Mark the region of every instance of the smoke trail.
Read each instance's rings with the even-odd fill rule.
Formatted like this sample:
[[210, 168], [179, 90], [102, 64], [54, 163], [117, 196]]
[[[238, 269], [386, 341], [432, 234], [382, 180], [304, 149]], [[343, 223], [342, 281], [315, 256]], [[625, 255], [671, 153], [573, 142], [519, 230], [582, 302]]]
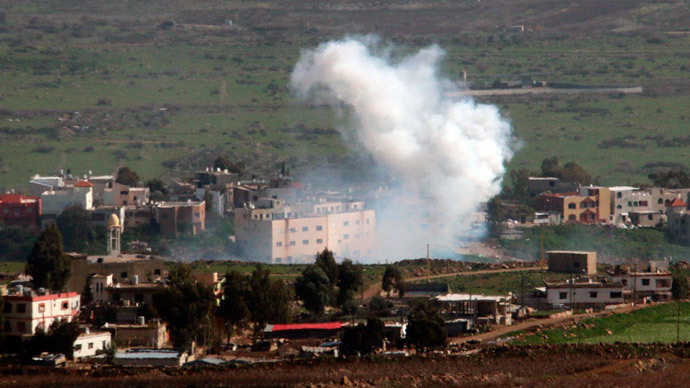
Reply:
[[376, 259], [389, 258], [398, 259], [417, 255], [427, 243], [454, 246], [458, 236], [465, 236], [470, 232], [471, 216], [481, 203], [499, 193], [505, 162], [512, 157], [509, 141], [511, 131], [510, 124], [501, 118], [496, 106], [476, 103], [469, 98], [458, 100], [444, 96], [445, 92], [452, 91], [452, 84], [438, 75], [437, 66], [445, 52], [437, 46], [431, 46], [398, 61], [392, 61], [385, 55], [378, 56], [372, 52], [373, 38], [352, 38], [324, 43], [313, 50], [303, 52], [293, 71], [290, 84], [291, 89], [300, 99], [324, 101], [335, 106], [345, 105], [352, 114], [352, 127], [339, 129], [347, 141], [355, 139], [363, 149], [371, 153], [381, 168], [399, 184], [392, 196], [377, 204], [377, 221], [380, 252]]

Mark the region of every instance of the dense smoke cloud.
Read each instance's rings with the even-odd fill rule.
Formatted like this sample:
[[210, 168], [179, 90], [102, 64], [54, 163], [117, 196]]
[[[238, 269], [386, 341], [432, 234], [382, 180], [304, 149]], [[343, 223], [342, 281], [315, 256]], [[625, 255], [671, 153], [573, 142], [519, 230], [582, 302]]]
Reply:
[[391, 49], [376, 55], [376, 39], [369, 37], [331, 41], [303, 53], [296, 65], [290, 83], [291, 90], [301, 99], [328, 103], [338, 107], [344, 105], [352, 118], [352, 126], [339, 129], [349, 145], [359, 147], [371, 153], [383, 172], [397, 182], [393, 194], [376, 204], [379, 235], [377, 259], [399, 259], [418, 256], [428, 242], [436, 246], [456, 246], [458, 238], [466, 237], [471, 231], [472, 215], [483, 202], [500, 192], [505, 162], [513, 156], [509, 145], [511, 125], [500, 116], [498, 109], [494, 105], [478, 104], [469, 98], [457, 99], [446, 97], [444, 93], [453, 91], [454, 85], [438, 75], [438, 64], [445, 52], [435, 45], [398, 60], [390, 59]]

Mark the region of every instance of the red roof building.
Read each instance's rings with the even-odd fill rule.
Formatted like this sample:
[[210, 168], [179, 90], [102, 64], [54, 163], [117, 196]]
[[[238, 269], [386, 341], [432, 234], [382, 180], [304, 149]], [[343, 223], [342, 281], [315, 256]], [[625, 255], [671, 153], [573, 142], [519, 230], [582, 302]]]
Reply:
[[38, 329], [47, 330], [55, 320], [62, 320], [71, 321], [78, 316], [80, 305], [80, 294], [74, 292], [51, 294], [38, 294], [30, 290], [15, 290], [4, 297], [4, 304], [2, 312], [4, 319], [3, 330], [6, 335], [19, 336], [33, 336]]
[[2, 194], [0, 197], [0, 222], [9, 226], [24, 226], [26, 227], [39, 224], [41, 212], [41, 197], [26, 196], [19, 194]]
[[264, 335], [269, 338], [290, 338], [294, 339], [305, 338], [324, 338], [337, 336], [342, 327], [342, 323], [338, 322], [328, 322], [326, 323], [315, 323], [293, 324], [268, 324], [264, 330]]
[[674, 200], [666, 205], [668, 207], [682, 207], [686, 208], [688, 205], [681, 200], [677, 198], [674, 199]]

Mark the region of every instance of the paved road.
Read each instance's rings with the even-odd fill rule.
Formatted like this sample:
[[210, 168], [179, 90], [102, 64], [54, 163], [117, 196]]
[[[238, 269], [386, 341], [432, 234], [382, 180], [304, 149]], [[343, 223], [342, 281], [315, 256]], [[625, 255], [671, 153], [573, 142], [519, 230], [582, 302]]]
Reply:
[[[462, 276], [475, 275], [499, 273], [542, 270], [546, 268], [538, 267], [524, 267], [522, 268], [515, 268], [491, 270], [467, 271], [448, 273], [431, 275], [430, 277], [427, 276], [410, 278], [406, 279], [406, 282], [412, 282], [424, 280], [428, 278], [434, 279], [447, 277]], [[368, 299], [380, 294], [382, 291], [381, 284], [377, 283], [364, 290], [362, 294], [364, 299]]]

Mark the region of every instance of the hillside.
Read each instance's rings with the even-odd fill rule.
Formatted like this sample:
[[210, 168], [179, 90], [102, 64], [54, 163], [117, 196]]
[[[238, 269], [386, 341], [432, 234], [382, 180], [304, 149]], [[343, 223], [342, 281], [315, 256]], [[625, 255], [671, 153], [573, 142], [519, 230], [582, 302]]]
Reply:
[[[442, 70], [448, 78], [457, 82], [463, 69], [470, 80], [503, 74], [541, 73], [548, 81], [592, 85], [643, 85], [642, 95], [515, 96], [483, 97], [481, 101], [497, 103], [515, 127], [517, 154], [508, 167], [536, 169], [543, 158], [557, 153], [562, 160], [577, 160], [607, 184], [642, 182], [648, 173], [658, 168], [687, 167], [689, 82], [686, 75], [690, 65], [690, 11], [685, 2], [601, 1], [473, 1], [451, 2], [421, 1], [369, 2], [340, 1], [312, 2], [176, 1], [19, 1], [6, 4], [0, 17], [0, 143], [0, 189], [25, 187], [29, 175], [70, 169], [76, 174], [109, 172], [118, 165], [130, 165], [145, 178], [160, 177], [206, 165], [223, 150], [248, 162], [250, 173], [271, 170], [285, 159], [300, 176], [318, 165], [353, 171], [365, 169], [369, 161], [346, 148], [337, 130], [348, 122], [324, 107], [297, 105], [285, 87], [300, 50], [349, 33], [375, 33], [407, 52], [436, 42], [447, 51]], [[524, 26], [524, 33], [508, 29], [517, 25]]]

